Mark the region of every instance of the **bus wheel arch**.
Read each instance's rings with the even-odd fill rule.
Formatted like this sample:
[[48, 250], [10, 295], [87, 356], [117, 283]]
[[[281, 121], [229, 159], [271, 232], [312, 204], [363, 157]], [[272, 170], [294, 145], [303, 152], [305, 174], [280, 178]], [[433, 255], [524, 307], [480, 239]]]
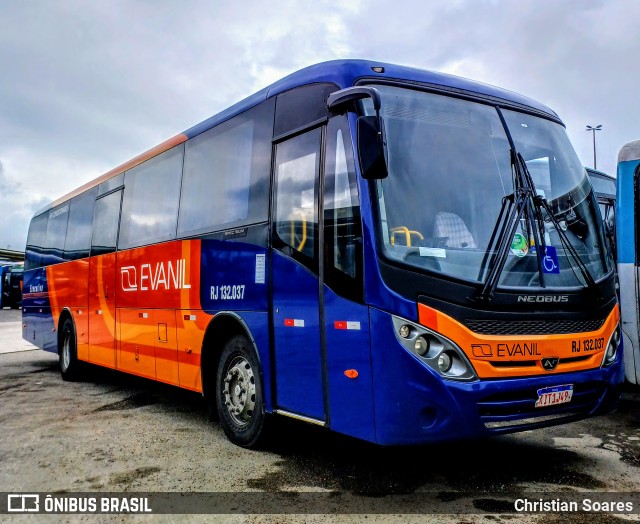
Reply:
[[77, 357], [77, 339], [75, 323], [70, 312], [66, 309], [61, 312], [58, 324], [58, 350], [60, 370], [63, 380], [68, 381], [78, 380], [80, 373], [80, 368], [81, 364]]
[[[201, 355], [201, 374], [203, 394], [209, 405], [210, 420], [218, 419], [229, 439], [242, 447], [256, 447], [261, 440], [265, 419], [263, 382], [262, 377], [263, 372], [256, 344], [249, 328], [237, 314], [231, 312], [217, 313], [210, 323], [205, 333]], [[239, 397], [232, 393], [233, 398], [229, 398], [229, 382], [233, 383], [232, 390], [238, 385], [228, 373], [234, 373], [238, 378], [242, 376], [240, 383], [250, 384], [246, 392], [242, 393], [237, 389]], [[247, 420], [243, 422], [243, 418], [250, 409], [253, 421]], [[225, 382], [226, 377], [230, 378], [225, 391]], [[224, 400], [231, 401], [231, 405], [226, 404]], [[240, 413], [235, 412], [240, 406]], [[241, 396], [249, 394], [248, 398]]]

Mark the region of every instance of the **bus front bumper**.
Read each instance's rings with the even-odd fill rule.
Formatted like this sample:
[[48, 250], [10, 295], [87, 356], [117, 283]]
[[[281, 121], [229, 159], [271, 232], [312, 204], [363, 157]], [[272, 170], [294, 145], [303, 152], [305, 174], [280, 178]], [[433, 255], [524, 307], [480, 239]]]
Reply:
[[[565, 423], [608, 412], [615, 407], [624, 377], [622, 347], [621, 343], [615, 362], [608, 367], [568, 373], [558, 373], [519, 378], [463, 381], [445, 380], [402, 348], [393, 337], [388, 337], [383, 351], [375, 352], [372, 359], [375, 397], [376, 443], [384, 445], [420, 444], [458, 439], [477, 438], [532, 429]], [[573, 393], [570, 402], [536, 408], [540, 390], [557, 386], [572, 386]], [[380, 326], [386, 324], [381, 318]]]

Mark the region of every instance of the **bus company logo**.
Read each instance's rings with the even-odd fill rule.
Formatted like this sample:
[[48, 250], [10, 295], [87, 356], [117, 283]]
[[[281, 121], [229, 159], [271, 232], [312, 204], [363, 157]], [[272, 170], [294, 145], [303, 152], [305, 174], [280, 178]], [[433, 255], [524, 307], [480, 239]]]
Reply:
[[511, 357], [518, 356], [522, 357], [531, 356], [541, 356], [541, 354], [537, 342], [516, 342], [512, 344], [506, 343], [497, 343], [497, 357]]
[[123, 292], [189, 289], [191, 288], [186, 270], [186, 259], [181, 259], [174, 261], [165, 261], [156, 263], [154, 267], [151, 263], [142, 264], [138, 266], [124, 266], [120, 268], [121, 278], [121, 284]]
[[472, 344], [471, 347], [474, 357], [493, 357], [493, 351], [491, 345], [487, 344]]
[[517, 302], [534, 303], [569, 303], [569, 296], [565, 295], [518, 295]]
[[554, 370], [557, 366], [559, 362], [559, 358], [557, 357], [552, 357], [550, 358], [545, 358], [541, 359], [541, 363], [543, 368], [548, 371]]

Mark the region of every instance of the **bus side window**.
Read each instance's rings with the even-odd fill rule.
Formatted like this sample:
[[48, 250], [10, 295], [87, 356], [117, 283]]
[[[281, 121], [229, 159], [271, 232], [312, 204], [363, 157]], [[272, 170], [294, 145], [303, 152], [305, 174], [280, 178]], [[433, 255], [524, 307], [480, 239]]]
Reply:
[[32, 219], [28, 234], [25, 256], [25, 269], [28, 270], [35, 269], [44, 265], [43, 262], [43, 253], [48, 221], [48, 213], [45, 213]]
[[96, 189], [94, 188], [71, 200], [70, 205], [68, 224], [68, 232], [64, 248], [65, 260], [74, 260], [88, 257], [90, 253], [92, 225], [96, 195]]
[[109, 194], [96, 200], [93, 224], [93, 232], [91, 254], [92, 256], [110, 253], [116, 250], [120, 212], [122, 190], [120, 190]]
[[63, 255], [64, 247], [67, 231], [69, 212], [69, 202], [66, 202], [49, 211], [49, 216], [45, 244], [45, 265], [55, 264], [63, 261]]
[[178, 206], [184, 154], [184, 146], [180, 144], [136, 166], [125, 172], [125, 187], [123, 199], [120, 235], [118, 239], [119, 250], [175, 239], [178, 216]]
[[268, 212], [274, 105], [272, 99], [257, 106], [188, 140], [185, 145], [185, 155], [178, 224], [178, 236], [183, 238], [189, 236], [267, 221]]
[[345, 117], [341, 116], [332, 119], [329, 123], [327, 133], [326, 167], [324, 184], [325, 278], [326, 283], [338, 294], [357, 301], [362, 301], [362, 292], [361, 269], [362, 261], [361, 222], [357, 180], [354, 165], [353, 149], [349, 137], [348, 125]]
[[293, 248], [285, 250], [296, 258], [301, 254], [308, 259], [314, 259], [316, 252], [315, 241], [317, 234], [318, 213], [317, 208], [317, 196], [319, 172], [320, 142], [321, 134], [320, 129], [315, 129], [276, 145], [276, 156], [276, 210], [275, 227], [277, 235], [282, 243]]

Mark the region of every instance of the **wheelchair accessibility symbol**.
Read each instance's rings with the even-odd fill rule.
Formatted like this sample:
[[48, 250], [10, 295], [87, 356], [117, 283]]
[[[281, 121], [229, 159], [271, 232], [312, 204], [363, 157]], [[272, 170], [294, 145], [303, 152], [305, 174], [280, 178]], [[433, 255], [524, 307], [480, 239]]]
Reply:
[[557, 255], [556, 248], [552, 246], [546, 246], [546, 252], [543, 258], [543, 272], [549, 274], [559, 274], [560, 272], [559, 264]]

